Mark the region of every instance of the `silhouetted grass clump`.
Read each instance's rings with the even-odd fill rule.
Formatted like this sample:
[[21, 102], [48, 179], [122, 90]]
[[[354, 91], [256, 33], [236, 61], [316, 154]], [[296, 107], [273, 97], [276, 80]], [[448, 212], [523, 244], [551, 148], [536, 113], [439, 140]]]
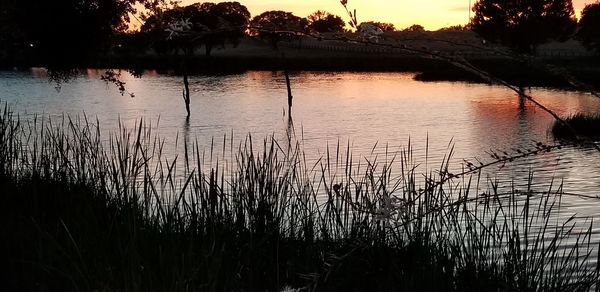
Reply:
[[552, 133], [555, 138], [560, 139], [570, 140], [578, 138], [573, 131], [574, 129], [577, 134], [595, 139], [600, 139], [600, 114], [585, 114], [579, 113], [564, 119], [573, 130], [566, 126], [565, 124], [558, 121], [555, 121], [552, 127]]
[[170, 159], [161, 155], [165, 141], [152, 133], [152, 128], [141, 122], [131, 131], [119, 126], [119, 132], [103, 136], [98, 126], [85, 119], [64, 118], [57, 123], [47, 119], [22, 120], [5, 106], [0, 122], [0, 221], [1, 284], [9, 291], [275, 291], [298, 289], [310, 291], [586, 291], [598, 284], [599, 270], [592, 264], [597, 258], [590, 225], [584, 228], [572, 217], [562, 223], [557, 216], [562, 192], [560, 187], [537, 191], [530, 185], [527, 190], [500, 191], [498, 184], [480, 188], [478, 178], [453, 175], [448, 170], [448, 160], [435, 172], [418, 174], [410, 146], [398, 154], [386, 153], [372, 159], [356, 159], [349, 150], [331, 149], [317, 162], [308, 164], [299, 144], [266, 139], [257, 150], [250, 136], [236, 148], [232, 145], [218, 153], [199, 149], [198, 143], [183, 141], [184, 154]]

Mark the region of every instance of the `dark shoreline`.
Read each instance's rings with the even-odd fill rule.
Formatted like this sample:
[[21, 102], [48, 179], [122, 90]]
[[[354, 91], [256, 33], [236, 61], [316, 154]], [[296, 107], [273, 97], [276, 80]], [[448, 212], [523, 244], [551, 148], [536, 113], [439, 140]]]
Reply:
[[[497, 191], [510, 186], [508, 182], [494, 183], [472, 189], [471, 180], [485, 165], [456, 176], [448, 172], [448, 162], [440, 164], [441, 174], [418, 174], [410, 145], [396, 167], [403, 172], [399, 177], [388, 176], [392, 169], [375, 161], [365, 170], [353, 168], [345, 157], [353, 157], [350, 150], [313, 168], [305, 167], [303, 149], [287, 152], [275, 141], [264, 140], [264, 152], [253, 147], [251, 138], [243, 148], [227, 150], [238, 162], [218, 162], [208, 171], [202, 171], [203, 153], [184, 142], [183, 159], [190, 161], [191, 168], [183, 167], [162, 154], [163, 140], [141, 121], [134, 128], [103, 136], [99, 125], [76, 119], [56, 124], [45, 118], [25, 122], [5, 104], [0, 110], [0, 188], [4, 200], [0, 207], [0, 259], [0, 281], [7, 291], [531, 291], [591, 291], [600, 284], [600, 271], [595, 266], [599, 256], [592, 226], [587, 219], [575, 228], [574, 217], [563, 223], [558, 221], [563, 192], [561, 185], [557, 190], [529, 182], [526, 193], [513, 188], [510, 192]], [[341, 176], [346, 185], [334, 184], [338, 179], [329, 166], [346, 169]], [[531, 154], [551, 150], [545, 145], [539, 145]], [[231, 179], [221, 170], [231, 165]]]
[[[186, 65], [189, 74], [226, 74], [257, 70], [276, 71], [280, 70], [299, 71], [348, 71], [371, 72], [417, 72], [415, 79], [422, 81], [459, 81], [481, 83], [491, 83], [476, 75], [454, 66], [448, 62], [407, 55], [397, 56], [383, 54], [373, 55], [320, 53], [288, 56], [284, 58], [279, 56], [280, 52], [275, 51], [270, 54], [249, 56], [239, 55], [220, 55], [210, 56], [196, 55], [186, 60]], [[510, 58], [473, 58], [469, 60], [472, 64], [495, 77], [518, 86], [531, 87], [546, 87], [562, 89], [574, 89], [564, 77], [553, 73], [538, 65], [520, 64]], [[129, 69], [134, 71], [155, 70], [180, 74], [179, 65], [183, 62], [180, 56], [136, 55], [95, 57], [94, 61], [68, 65], [61, 68], [114, 68]], [[565, 69], [578, 80], [596, 88], [600, 88], [600, 57], [572, 57], [568, 58], [545, 59], [542, 63]], [[46, 62], [38, 60], [0, 60], [0, 69], [11, 70], [16, 68], [49, 67]]]

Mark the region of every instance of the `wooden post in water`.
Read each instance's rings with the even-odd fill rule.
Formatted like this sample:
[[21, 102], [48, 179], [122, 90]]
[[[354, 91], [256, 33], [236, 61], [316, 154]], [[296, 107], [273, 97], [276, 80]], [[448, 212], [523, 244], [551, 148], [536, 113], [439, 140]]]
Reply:
[[183, 71], [184, 76], [184, 80], [183, 98], [185, 103], [187, 114], [187, 119], [189, 119], [190, 115], [190, 94], [188, 77], [187, 70], [184, 69], [184, 73]]
[[287, 70], [284, 70], [284, 73], [286, 81], [288, 97], [288, 115], [292, 116], [291, 115], [291, 110], [293, 102], [293, 98], [291, 88], [290, 80], [289, 75]]
[[291, 151], [292, 147], [292, 139], [294, 135], [293, 123], [292, 116], [292, 112], [293, 98], [291, 88], [291, 84], [288, 72], [287, 70], [284, 70], [284, 75], [285, 75], [288, 97], [288, 124], [286, 130], [288, 141], [287, 140], [288, 144], [287, 143], [288, 149], [288, 153]]
[[184, 86], [182, 94], [183, 95], [183, 99], [185, 103], [187, 115], [186, 118], [188, 121], [190, 117], [190, 93], [188, 76], [188, 72], [187, 63], [189, 59], [188, 56], [192, 55], [194, 51], [188, 51], [188, 50], [184, 48], [181, 66], [183, 77]]

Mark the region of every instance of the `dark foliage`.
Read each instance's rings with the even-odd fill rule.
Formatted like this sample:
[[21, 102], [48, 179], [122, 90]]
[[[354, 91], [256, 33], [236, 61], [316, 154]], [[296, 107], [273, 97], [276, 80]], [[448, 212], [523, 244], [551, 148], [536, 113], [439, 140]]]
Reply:
[[43, 64], [66, 66], [80, 61], [89, 59], [98, 53], [107, 51], [110, 47], [109, 41], [113, 34], [127, 29], [130, 13], [135, 13], [135, 5], [139, 3], [145, 4], [146, 0], [64, 0], [58, 1], [36, 0], [25, 1], [17, 0], [2, 0], [0, 4], [0, 41], [1, 45], [0, 50], [5, 57], [18, 58], [32, 58]]
[[425, 29], [422, 25], [416, 24], [414, 24], [403, 30], [406, 31], [417, 32], [421, 32], [425, 31]]
[[307, 32], [309, 23], [307, 19], [296, 16], [290, 12], [280, 11], [267, 11], [253, 18], [250, 23], [251, 29], [251, 34], [252, 34], [269, 41], [274, 48], [277, 48], [277, 42], [284, 40], [291, 40], [298, 39], [302, 33]]
[[595, 2], [597, 3], [587, 5], [583, 10], [579, 24], [579, 30], [577, 36], [587, 48], [594, 49], [600, 53], [600, 2]]
[[576, 27], [573, 5], [571, 0], [527, 0], [523, 1], [505, 0], [478, 0], [473, 7], [475, 15], [471, 20], [470, 26], [477, 33], [487, 40], [502, 42], [520, 53], [534, 54], [538, 45], [550, 40], [564, 41], [572, 35]]
[[470, 30], [469, 25], [453, 25], [451, 26], [445, 27], [438, 29], [438, 31], [443, 32], [460, 31], [466, 31]]
[[343, 32], [344, 30], [345, 24], [344, 20], [340, 17], [329, 13], [324, 11], [318, 10], [307, 17], [309, 24], [309, 28], [314, 31], [319, 33], [336, 32]]
[[[141, 28], [141, 32], [147, 34], [150, 38], [154, 39], [154, 48], [159, 54], [163, 54], [173, 50], [180, 49], [191, 51], [197, 46], [205, 45], [206, 56], [210, 54], [214, 46], [224, 46], [227, 41], [236, 46], [244, 35], [245, 27], [248, 23], [250, 18], [250, 14], [247, 8], [238, 2], [228, 2], [214, 3], [206, 2], [204, 3], [197, 3], [183, 7], [178, 7], [164, 11], [160, 14], [149, 17]], [[191, 26], [189, 31], [185, 35], [169, 36], [168, 30], [172, 24], [179, 21], [189, 21]]]
[[[492, 185], [488, 193], [472, 194], [476, 190], [451, 178], [444, 163], [439, 174], [416, 175], [411, 150], [404, 151], [398, 157], [368, 160], [368, 167], [331, 175], [330, 165], [352, 165], [351, 153], [325, 157], [316, 170], [302, 162], [304, 154], [294, 146], [284, 151], [278, 142], [264, 142], [262, 151], [253, 147], [250, 138], [236, 150], [229, 148], [236, 161], [219, 162], [204, 171], [205, 160], [197, 147], [187, 143], [183, 161], [162, 156], [162, 141], [143, 120], [131, 131], [121, 128], [117, 133], [101, 136], [98, 126], [77, 118], [65, 118], [57, 124], [46, 119], [22, 120], [5, 107], [0, 116], [0, 218], [0, 281], [5, 291], [283, 291], [286, 287], [312, 291], [588, 291], [598, 284], [598, 270], [588, 264], [597, 262], [591, 226], [583, 233], [570, 220], [558, 224], [555, 214], [561, 193], [550, 189], [534, 193], [532, 186], [527, 186], [528, 196], [516, 191], [500, 192]], [[396, 178], [391, 167], [396, 165], [407, 172]], [[219, 170], [231, 169], [231, 176]]]
[[[600, 139], [600, 114], [594, 114], [590, 115], [582, 114], [577, 114], [572, 116], [565, 119], [566, 122], [575, 130], [577, 134], [584, 136]], [[577, 138], [575, 133], [568, 127], [562, 123], [556, 121], [553, 125], [552, 129], [552, 133], [555, 138], [569, 140]]]

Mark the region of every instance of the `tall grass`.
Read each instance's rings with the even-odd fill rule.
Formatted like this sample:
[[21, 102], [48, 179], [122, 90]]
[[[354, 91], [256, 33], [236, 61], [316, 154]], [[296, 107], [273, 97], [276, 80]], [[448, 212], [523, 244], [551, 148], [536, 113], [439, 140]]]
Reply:
[[257, 147], [250, 135], [239, 145], [204, 151], [197, 144], [184, 139], [182, 155], [169, 159], [162, 154], [165, 141], [153, 133], [152, 126], [141, 121], [131, 130], [120, 125], [118, 132], [105, 136], [94, 121], [64, 117], [59, 121], [42, 118], [23, 120], [5, 105], [0, 120], [0, 186], [3, 202], [0, 206], [1, 234], [2, 282], [10, 290], [35, 291], [275, 291], [301, 289], [305, 291], [427, 290], [472, 291], [586, 291], [598, 286], [597, 242], [592, 242], [592, 225], [570, 218], [561, 223], [559, 215], [562, 190], [560, 186], [540, 191], [530, 184], [528, 189], [502, 192], [496, 183], [481, 182], [479, 176], [454, 176], [448, 170], [451, 153], [438, 170], [420, 174], [410, 146], [399, 153], [386, 152], [368, 159], [354, 158], [349, 146], [337, 146], [315, 163], [308, 163], [299, 143], [266, 139]]
[[[596, 140], [600, 139], [600, 114], [585, 114], [579, 113], [566, 118], [565, 120], [572, 128], [576, 130], [578, 134], [593, 138]], [[578, 138], [573, 132], [573, 131], [561, 123], [555, 122], [553, 125], [551, 130], [554, 137], [558, 139], [569, 140], [577, 140]]]

